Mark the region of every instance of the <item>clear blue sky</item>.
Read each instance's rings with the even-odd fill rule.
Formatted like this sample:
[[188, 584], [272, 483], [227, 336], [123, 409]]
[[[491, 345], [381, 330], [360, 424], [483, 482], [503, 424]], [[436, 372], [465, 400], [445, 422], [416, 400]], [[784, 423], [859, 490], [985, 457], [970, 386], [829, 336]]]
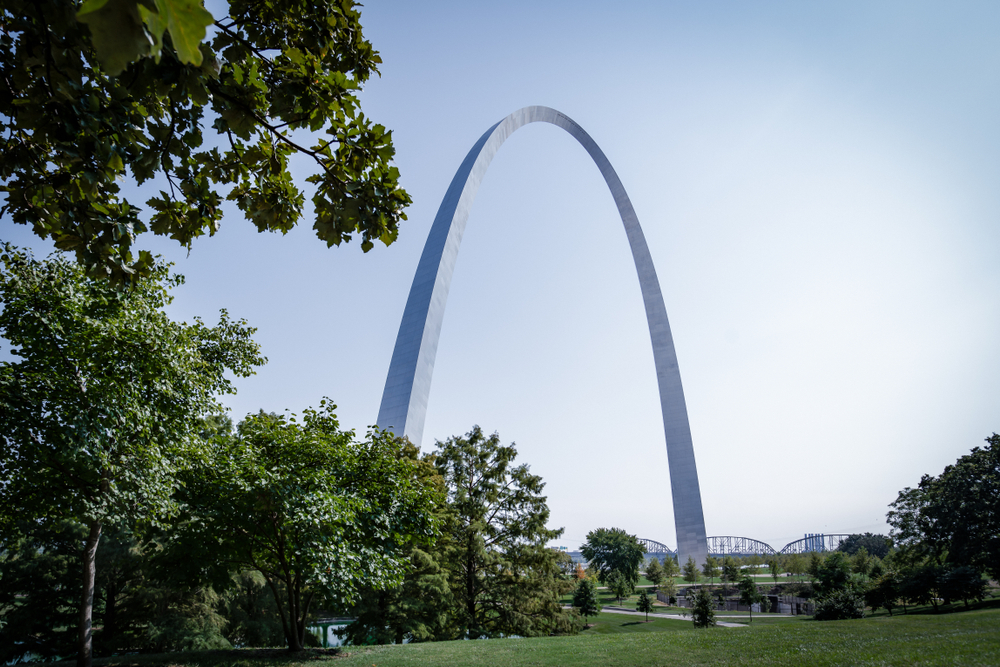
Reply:
[[[1000, 5], [990, 2], [546, 2], [372, 2], [361, 13], [366, 32], [383, 57], [382, 75], [362, 93], [367, 115], [393, 129], [402, 182], [415, 200], [397, 243], [363, 255], [355, 245], [327, 250], [304, 225], [286, 237], [256, 234], [234, 209], [215, 238], [199, 240], [189, 256], [161, 240], [148, 241], [189, 277], [172, 309], [179, 318], [227, 309], [255, 325], [269, 363], [229, 401], [236, 418], [256, 409], [297, 411], [327, 395], [339, 404], [344, 425], [360, 429], [374, 422], [398, 324], [421, 247], [448, 183], [468, 149], [488, 127], [518, 107], [541, 103], [577, 120], [607, 153], [632, 199], [656, 263], [672, 325], [688, 402], [709, 534], [753, 536], [778, 548], [808, 532], [886, 532], [885, 511], [900, 489], [946, 466], [1000, 427], [1000, 39]], [[634, 268], [611, 197], [586, 153], [557, 127], [532, 125], [517, 132], [497, 154], [475, 202], [454, 277], [431, 394], [423, 447], [479, 425], [518, 445], [521, 458], [546, 480], [553, 525], [567, 528], [561, 543], [574, 549], [592, 528], [616, 526], [676, 547], [652, 355]], [[45, 248], [5, 219], [2, 237]]]

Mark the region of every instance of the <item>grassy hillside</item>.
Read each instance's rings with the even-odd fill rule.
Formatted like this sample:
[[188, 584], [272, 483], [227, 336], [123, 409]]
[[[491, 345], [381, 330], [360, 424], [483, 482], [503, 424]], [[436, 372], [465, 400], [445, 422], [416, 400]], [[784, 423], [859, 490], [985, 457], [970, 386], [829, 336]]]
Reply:
[[[565, 665], [603, 667], [642, 665], [681, 667], [696, 665], [748, 666], [755, 665], [821, 666], [826, 665], [1000, 665], [1000, 610], [990, 609], [941, 615], [917, 615], [871, 618], [858, 621], [763, 623], [749, 627], [694, 630], [689, 623], [663, 620], [656, 624], [676, 623], [663, 631], [592, 633], [593, 628], [580, 636], [455, 642], [349, 649], [342, 654], [301, 657], [245, 651], [178, 654], [163, 656], [124, 657], [97, 663], [140, 666], [159, 665], [186, 667], [326, 667], [368, 667], [437, 666], [541, 667]], [[624, 616], [609, 623], [635, 623], [634, 617]]]

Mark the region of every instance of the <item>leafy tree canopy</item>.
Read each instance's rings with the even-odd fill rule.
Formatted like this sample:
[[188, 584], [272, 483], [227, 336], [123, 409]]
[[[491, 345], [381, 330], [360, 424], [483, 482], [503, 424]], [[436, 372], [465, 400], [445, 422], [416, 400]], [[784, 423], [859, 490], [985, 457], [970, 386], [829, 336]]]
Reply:
[[310, 614], [320, 602], [340, 609], [354, 602], [363, 588], [387, 589], [400, 584], [410, 556], [409, 546], [427, 541], [436, 532], [432, 516], [436, 493], [413, 474], [413, 461], [404, 454], [404, 443], [389, 432], [374, 430], [360, 443], [351, 431], [341, 431], [332, 403], [324, 399], [318, 409], [306, 409], [300, 418], [260, 413], [247, 418], [238, 427], [236, 437], [218, 437], [212, 444], [207, 462], [190, 470], [181, 493], [186, 509], [177, 544], [196, 563], [211, 563], [227, 572], [235, 565], [260, 572], [270, 587], [281, 613], [282, 626], [290, 649], [302, 649]]
[[663, 572], [664, 578], [671, 578], [676, 576], [680, 570], [677, 561], [674, 556], [668, 555], [662, 562]]
[[411, 547], [408, 566], [402, 585], [392, 588], [364, 587], [349, 613], [356, 619], [341, 632], [354, 645], [420, 642], [450, 638], [452, 611], [454, 600], [449, 583], [449, 573], [446, 567], [448, 555], [454, 547], [451, 541], [451, 532], [455, 519], [455, 513], [452, 507], [443, 501], [445, 485], [444, 480], [435, 468], [433, 454], [419, 456], [419, 449], [405, 440], [402, 454], [413, 462], [412, 475], [424, 485], [435, 490], [438, 496], [433, 512], [441, 533], [434, 542], [424, 541]]
[[983, 600], [986, 594], [987, 584], [978, 570], [969, 566], [959, 566], [947, 571], [944, 575], [939, 589], [942, 596], [948, 601], [963, 600], [965, 607], [969, 608], [969, 599], [979, 601]]
[[21, 520], [43, 523], [73, 520], [86, 526], [88, 534], [83, 551], [80, 656], [86, 664], [91, 654], [90, 610], [93, 597], [96, 553], [104, 526], [128, 527], [140, 522], [155, 524], [176, 511], [177, 473], [193, 455], [203, 414], [222, 412], [215, 397], [235, 391], [227, 373], [246, 377], [264, 361], [251, 337], [254, 329], [222, 312], [218, 325], [211, 327], [196, 318], [192, 324], [172, 322], [162, 310], [171, 300], [169, 289], [183, 281], [162, 264], [151, 265], [149, 277], [135, 282], [129, 290], [116, 290], [106, 281], [88, 280], [81, 268], [57, 256], [41, 262], [7, 244], [0, 255], [0, 335], [17, 361], [0, 361], [0, 531], [8, 535]]
[[710, 555], [707, 556], [702, 568], [702, 574], [714, 584], [714, 578], [719, 575], [721, 570], [718, 559]]
[[621, 603], [622, 599], [632, 594], [635, 588], [632, 582], [628, 579], [626, 575], [620, 571], [616, 570], [612, 570], [608, 575], [606, 579], [607, 588], [617, 599]]
[[692, 556], [689, 556], [688, 559], [682, 569], [682, 572], [684, 580], [690, 583], [696, 583], [700, 577], [700, 573], [697, 564]]
[[[225, 199], [234, 202], [259, 231], [287, 232], [302, 219], [305, 196], [292, 179], [289, 163], [297, 157], [312, 165], [314, 231], [329, 247], [359, 237], [366, 253], [376, 241], [393, 243], [410, 197], [399, 186], [390, 131], [364, 116], [356, 94], [382, 61], [362, 33], [359, 13], [353, 0], [230, 0], [228, 15], [215, 21], [198, 0], [53, 0], [0, 0], [0, 135], [0, 191], [7, 194], [1, 213], [75, 255], [89, 276], [124, 281], [155, 272], [151, 253], [135, 248], [137, 235], [147, 231], [169, 237], [188, 249], [197, 237], [218, 231]], [[139, 186], [151, 181], [160, 190], [146, 201], [146, 210], [124, 198], [119, 182], [127, 177]]]
[[741, 575], [740, 564], [734, 557], [727, 555], [723, 557], [722, 566], [722, 576], [725, 581], [729, 583], [734, 583], [738, 581]]
[[633, 587], [638, 583], [642, 564], [644, 560], [645, 548], [637, 538], [618, 528], [599, 528], [588, 533], [586, 540], [581, 548], [581, 553], [589, 562], [591, 566], [597, 568], [599, 582], [606, 583], [611, 572], [620, 572]]
[[981, 572], [987, 572], [995, 579], [1000, 578], [1000, 435], [994, 434], [986, 440], [986, 448], [976, 447], [936, 477], [925, 475], [917, 487], [903, 489], [887, 514], [893, 537], [904, 553], [904, 558], [915, 562], [927, 557], [956, 566], [970, 566]]
[[[655, 587], [659, 586], [665, 578], [664, 569], [659, 558], [654, 557], [650, 558], [646, 566], [645, 576]], [[668, 557], [668, 559], [673, 560]]]
[[820, 596], [825, 596], [837, 591], [846, 589], [851, 582], [852, 564], [850, 559], [842, 552], [833, 552], [819, 564], [816, 574], [816, 589]]
[[838, 551], [842, 551], [853, 556], [862, 548], [866, 549], [868, 554], [880, 559], [884, 558], [888, 555], [892, 540], [884, 535], [867, 532], [863, 534], [853, 534], [841, 542], [837, 548]]
[[573, 583], [562, 573], [560, 553], [545, 546], [563, 532], [547, 528], [549, 514], [541, 478], [531, 474], [526, 464], [514, 465], [517, 453], [513, 445], [503, 446], [497, 433], [488, 436], [477, 426], [464, 436], [454, 436], [441, 444], [434, 463], [447, 485], [447, 500], [456, 515], [448, 536], [454, 546], [447, 560], [454, 600], [454, 638], [494, 637], [504, 635], [536, 636], [575, 631], [577, 622], [562, 607], [559, 596], [572, 590]]
[[764, 597], [758, 589], [754, 580], [748, 575], [743, 575], [738, 584], [739, 596], [740, 601], [750, 607], [750, 620], [752, 623], [752, 605], [761, 603]]
[[897, 601], [900, 596], [900, 588], [901, 578], [896, 572], [891, 570], [883, 573], [873, 581], [864, 594], [866, 603], [871, 607], [873, 612], [880, 608], [885, 608], [891, 617], [892, 611], [897, 605]]

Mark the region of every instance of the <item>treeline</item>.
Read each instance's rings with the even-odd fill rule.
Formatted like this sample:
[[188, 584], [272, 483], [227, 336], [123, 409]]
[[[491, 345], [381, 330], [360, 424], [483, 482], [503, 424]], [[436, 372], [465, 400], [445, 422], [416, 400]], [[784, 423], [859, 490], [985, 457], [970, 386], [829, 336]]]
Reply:
[[[516, 450], [478, 429], [442, 443], [440, 451], [422, 456], [407, 442], [392, 453], [408, 464], [402, 469], [360, 472], [365, 476], [381, 473], [387, 487], [393, 475], [407, 475], [432, 494], [431, 516], [422, 539], [400, 534], [394, 537], [411, 545], [398, 556], [399, 578], [358, 585], [366, 573], [352, 572], [344, 561], [360, 553], [356, 566], [371, 569], [389, 553], [362, 553], [376, 543], [343, 532], [344, 518], [319, 518], [315, 530], [292, 523], [314, 523], [326, 505], [314, 497], [320, 486], [308, 478], [310, 469], [342, 480], [350, 472], [331, 458], [322, 459], [315, 444], [277, 415], [252, 415], [232, 433], [224, 417], [206, 421], [204, 433], [211, 433], [205, 454], [217, 464], [184, 474], [184, 511], [174, 519], [141, 531], [120, 529], [104, 533], [97, 549], [93, 613], [95, 654], [199, 650], [245, 646], [316, 645], [307, 627], [322, 613], [356, 617], [344, 634], [354, 644], [573, 633], [580, 629], [579, 617], [561, 607], [559, 597], [573, 589], [572, 564], [566, 555], [545, 546], [560, 533], [546, 528], [548, 513], [540, 479], [515, 462]], [[18, 538], [5, 543], [0, 559], [0, 660], [64, 657], [74, 653], [86, 527], [78, 522], [18, 524]], [[222, 479], [217, 465], [245, 467], [248, 457], [270, 473]], [[311, 487], [310, 494], [289, 494], [289, 487]], [[249, 494], [233, 493], [232, 485], [251, 489]], [[397, 500], [404, 499], [398, 488], [386, 492]], [[265, 443], [260, 440], [262, 428], [272, 433]], [[400, 442], [393, 438], [383, 439], [383, 446]]]
[[[887, 519], [891, 527], [890, 537], [868, 533], [851, 535], [833, 552], [762, 556], [708, 558], [700, 569], [691, 558], [680, 569], [680, 578], [690, 585], [704, 580], [713, 586], [717, 579], [725, 589], [742, 581], [745, 574], [770, 573], [778, 583], [783, 575], [794, 583], [782, 584], [779, 592], [817, 599], [816, 619], [862, 618], [867, 608], [889, 611], [909, 605], [930, 605], [936, 613], [940, 606], [960, 602], [967, 608], [972, 601], [982, 601], [989, 593], [988, 579], [1000, 580], [1000, 435], [995, 433], [986, 439], [986, 447], [976, 447], [937, 476], [925, 475], [916, 487], [904, 489], [890, 506]], [[675, 564], [668, 558], [664, 575], [658, 562], [647, 565], [647, 576], [671, 597], [676, 594]]]
[[0, 256], [0, 333], [16, 360], [0, 362], [0, 658], [3, 662], [76, 655], [84, 667], [95, 654], [284, 644], [296, 651], [312, 639], [307, 629], [320, 613], [357, 616], [347, 635], [357, 643], [549, 634], [576, 631], [580, 622], [558, 604], [569, 587], [570, 563], [545, 543], [561, 534], [546, 527], [548, 513], [541, 480], [515, 461], [517, 451], [478, 429], [445, 442], [434, 455], [422, 455], [407, 441], [375, 428], [362, 437], [341, 427], [331, 401], [295, 414], [250, 414], [234, 427], [217, 398], [234, 391], [230, 376], [248, 376], [265, 361], [252, 337], [255, 329], [222, 313], [217, 325], [173, 322], [164, 312], [171, 288], [183, 281], [161, 264], [127, 288], [87, 278], [83, 269], [58, 257], [41, 261], [7, 244]]
[[581, 626], [578, 616], [562, 607], [559, 598], [572, 590], [574, 566], [569, 556], [545, 545], [563, 532], [546, 528], [549, 516], [541, 478], [531, 474], [527, 465], [515, 463], [517, 453], [513, 445], [503, 446], [497, 434], [486, 436], [478, 426], [466, 435], [438, 443], [439, 450], [420, 458], [432, 483], [443, 489], [445, 502], [438, 507], [439, 538], [431, 545], [411, 549], [410, 568], [401, 586], [379, 590], [370, 587], [350, 610], [356, 620], [346, 628], [345, 635], [353, 644], [543, 635], [576, 633]]
[[[935, 613], [941, 606], [960, 601], [968, 608], [970, 601], [982, 601], [988, 594], [987, 578], [1000, 579], [1000, 436], [992, 434], [985, 448], [976, 447], [937, 476], [925, 475], [917, 487], [904, 489], [890, 506], [887, 519], [891, 527], [891, 548], [881, 560], [872, 558], [859, 549], [852, 562], [843, 552], [831, 554], [813, 569], [819, 599], [816, 614], [817, 619], [861, 618], [866, 605], [874, 610], [882, 608], [892, 614], [894, 608], [910, 604], [930, 605]], [[870, 560], [871, 566], [858, 566]]]

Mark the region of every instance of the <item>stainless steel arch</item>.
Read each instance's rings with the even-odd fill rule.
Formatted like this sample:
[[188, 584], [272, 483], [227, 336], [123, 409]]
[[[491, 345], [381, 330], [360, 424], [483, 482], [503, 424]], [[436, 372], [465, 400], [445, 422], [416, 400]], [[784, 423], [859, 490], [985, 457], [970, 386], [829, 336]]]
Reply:
[[421, 255], [402, 318], [385, 385], [377, 423], [420, 445], [436, 353], [447, 298], [460, 244], [475, 195], [491, 161], [502, 143], [516, 130], [531, 122], [546, 122], [564, 129], [584, 147], [600, 170], [613, 195], [629, 241], [639, 279], [652, 342], [666, 441], [679, 557], [692, 556], [701, 564], [707, 555], [707, 543], [698, 478], [684, 396], [673, 341], [655, 269], [639, 222], [623, 185], [603, 152], [586, 132], [566, 115], [548, 107], [532, 106], [519, 109], [489, 129], [473, 146], [455, 175], [440, 206]]

